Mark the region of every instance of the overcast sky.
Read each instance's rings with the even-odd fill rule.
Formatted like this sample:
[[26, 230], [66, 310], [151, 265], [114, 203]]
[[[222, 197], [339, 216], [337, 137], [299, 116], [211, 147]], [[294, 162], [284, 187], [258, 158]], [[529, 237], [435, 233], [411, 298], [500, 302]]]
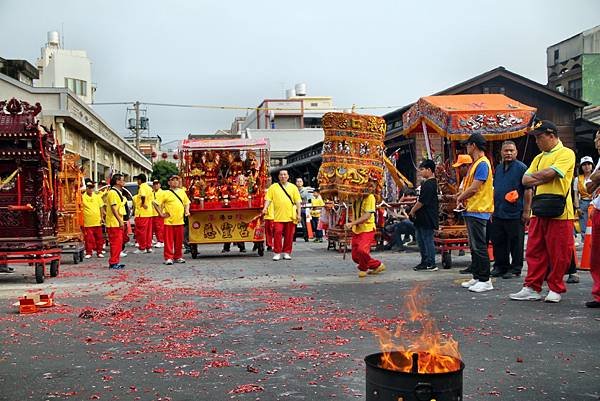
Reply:
[[[336, 107], [365, 106], [401, 106], [502, 65], [512, 71], [542, 83], [546, 82], [545, 48], [600, 23], [600, 0], [486, 0], [474, 1], [452, 0], [390, 1], [312, 0], [297, 1], [113, 0], [94, 1], [0, 0], [0, 57], [24, 59], [34, 63], [47, 39], [47, 31], [64, 29], [64, 48], [86, 50], [93, 63], [93, 81], [97, 83], [96, 102], [132, 101], [255, 107], [262, 99], [284, 97], [284, 90], [299, 82], [307, 83], [308, 95], [333, 96]], [[234, 116], [246, 112], [169, 108], [148, 106], [152, 132], [161, 135], [164, 141], [182, 138], [191, 132], [206, 133], [229, 128]], [[118, 132], [125, 133], [126, 106], [98, 106], [94, 107]], [[385, 114], [390, 109], [376, 109], [373, 114]]]

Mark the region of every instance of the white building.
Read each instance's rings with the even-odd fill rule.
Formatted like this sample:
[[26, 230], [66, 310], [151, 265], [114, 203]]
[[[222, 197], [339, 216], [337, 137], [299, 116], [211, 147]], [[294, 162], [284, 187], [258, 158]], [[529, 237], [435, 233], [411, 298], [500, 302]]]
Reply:
[[40, 78], [34, 82], [34, 86], [39, 87], [62, 88], [67, 88], [81, 98], [85, 103], [89, 104], [93, 103], [93, 93], [95, 89], [92, 85], [91, 60], [87, 56], [86, 50], [67, 50], [60, 47], [60, 41], [58, 32], [48, 32], [48, 42], [45, 46], [41, 48], [41, 56], [36, 62]]
[[256, 109], [246, 117], [236, 117], [232, 124], [231, 129], [233, 134], [239, 134], [243, 137], [252, 138], [268, 138], [271, 146], [271, 168], [277, 168], [286, 164], [286, 156], [297, 151], [308, 147], [323, 140], [324, 133], [321, 127], [321, 118], [325, 113], [335, 111], [332, 96], [307, 96], [306, 84], [296, 84], [294, 89], [287, 89], [286, 94], [286, 99], [264, 99]]

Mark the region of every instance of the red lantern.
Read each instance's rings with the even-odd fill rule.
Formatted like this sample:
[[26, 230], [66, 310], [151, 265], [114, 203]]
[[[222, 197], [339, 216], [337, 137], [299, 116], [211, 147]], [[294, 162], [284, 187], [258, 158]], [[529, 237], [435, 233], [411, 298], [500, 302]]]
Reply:
[[163, 159], [167, 159], [168, 158], [168, 154], [165, 152], [163, 152], [161, 156]]
[[157, 152], [154, 152], [154, 150], [151, 154], [152, 159], [153, 158], [156, 158], [157, 156]]
[[174, 154], [173, 157], [173, 159], [178, 160], [179, 156], [176, 154]]

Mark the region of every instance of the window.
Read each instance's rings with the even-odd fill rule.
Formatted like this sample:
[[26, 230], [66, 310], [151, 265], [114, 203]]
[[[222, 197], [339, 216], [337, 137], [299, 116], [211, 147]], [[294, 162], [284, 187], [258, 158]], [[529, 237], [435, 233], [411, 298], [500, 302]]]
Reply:
[[487, 87], [483, 87], [483, 94], [505, 94], [505, 88], [500, 86], [485, 86]]
[[568, 82], [568, 86], [567, 93], [568, 95], [575, 98], [580, 99], [582, 98], [582, 83], [581, 79], [577, 79]]
[[558, 63], [559, 57], [559, 49], [555, 49], [554, 52], [554, 62], [555, 64]]
[[65, 87], [67, 88], [78, 95], [82, 96], [86, 96], [87, 94], [87, 82], [85, 81], [72, 78], [65, 78]]
[[557, 85], [555, 88], [555, 90], [561, 93], [564, 93], [564, 87], [561, 85]]
[[318, 107], [318, 103], [313, 102], [309, 104], [311, 105], [309, 106], [314, 107]]

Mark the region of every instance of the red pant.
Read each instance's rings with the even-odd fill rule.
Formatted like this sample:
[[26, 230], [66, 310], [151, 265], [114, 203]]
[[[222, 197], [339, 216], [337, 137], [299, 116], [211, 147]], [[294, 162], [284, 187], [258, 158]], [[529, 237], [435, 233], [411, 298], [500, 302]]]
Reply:
[[164, 225], [164, 259], [177, 259], [182, 258], [183, 254], [182, 247], [183, 247], [184, 225]]
[[365, 232], [358, 234], [353, 234], [351, 246], [352, 248], [352, 259], [358, 265], [358, 269], [362, 271], [373, 270], [379, 267], [382, 263], [378, 260], [372, 258], [370, 254], [370, 249], [375, 236], [375, 231], [371, 231], [369, 232]]
[[124, 232], [123, 228], [119, 227], [108, 227], [107, 229], [108, 239], [110, 247], [110, 253], [109, 264], [115, 264], [119, 263], [120, 259], [120, 254], [122, 250], [123, 244], [123, 236]]
[[[161, 243], [164, 242], [164, 220], [165, 219], [160, 216], [156, 216], [152, 217], [152, 231], [153, 233], [156, 237], [156, 241]], [[152, 239], [152, 236], [149, 238]]]
[[98, 254], [103, 251], [104, 238], [103, 237], [102, 226], [97, 226], [95, 227], [83, 227], [84, 235], [85, 251], [87, 255], [91, 255], [94, 250]]
[[592, 231], [591, 244], [591, 251], [590, 270], [593, 281], [592, 292], [592, 296], [596, 301], [600, 301], [600, 211], [594, 208], [593, 210], [591, 226]]
[[265, 230], [265, 240], [267, 247], [273, 247], [273, 220], [265, 220], [264, 228]]
[[533, 217], [530, 224], [526, 254], [528, 270], [524, 285], [540, 292], [545, 278], [549, 289], [558, 293], [567, 292], [563, 281], [563, 277], [569, 268], [573, 252], [574, 243], [573, 232], [573, 222], [569, 220], [561, 220], [539, 217]]
[[292, 249], [293, 239], [295, 232], [295, 227], [296, 225], [292, 222], [277, 222], [273, 221], [273, 252], [276, 254], [283, 253], [292, 254]]
[[135, 217], [136, 233], [136, 239], [138, 243], [140, 251], [141, 250], [151, 249], [152, 231], [152, 217]]

